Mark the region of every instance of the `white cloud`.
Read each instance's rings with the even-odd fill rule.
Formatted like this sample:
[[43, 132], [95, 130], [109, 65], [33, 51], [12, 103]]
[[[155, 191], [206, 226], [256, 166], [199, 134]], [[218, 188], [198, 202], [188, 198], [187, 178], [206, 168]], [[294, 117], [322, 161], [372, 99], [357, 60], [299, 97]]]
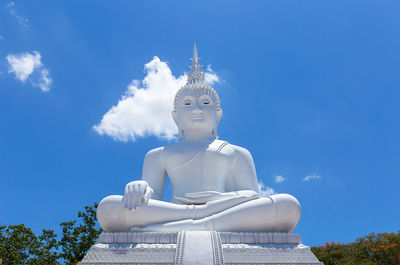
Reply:
[[22, 28], [23, 30], [27, 30], [29, 26], [29, 20], [18, 14], [15, 7], [15, 2], [9, 2], [7, 6], [8, 9], [11, 15], [16, 19], [18, 23]]
[[211, 67], [211, 65], [209, 65], [208, 64], [207, 69], [204, 75], [205, 80], [209, 85], [213, 85], [215, 83], [219, 83], [220, 81], [220, 79], [215, 73]]
[[259, 180], [258, 185], [260, 192], [260, 196], [262, 197], [266, 197], [272, 195], [276, 193], [274, 189], [268, 186], [265, 186], [263, 182]]
[[37, 87], [46, 92], [50, 90], [50, 86], [52, 82], [49, 74], [49, 70], [45, 68], [41, 60], [41, 56], [39, 52], [33, 50], [33, 53], [9, 54], [6, 58], [8, 62], [9, 66], [8, 72], [15, 74], [16, 79], [24, 83], [29, 80], [33, 87]]
[[50, 90], [50, 85], [52, 84], [52, 80], [50, 76], [49, 77], [49, 73], [48, 69], [45, 69], [45, 68], [40, 71], [39, 79], [37, 82], [33, 81], [31, 82], [33, 86], [38, 87], [42, 90], [42, 91], [47, 92]]
[[284, 176], [278, 175], [280, 176], [275, 176], [275, 183], [281, 183], [287, 180], [285, 179], [287, 178], [282, 177]]
[[321, 179], [321, 176], [317, 174], [312, 174], [314, 175], [309, 175], [304, 178], [304, 179], [302, 180], [306, 182], [311, 180], [314, 179]]
[[25, 53], [18, 55], [9, 54], [6, 58], [9, 64], [9, 73], [10, 73], [14, 72], [16, 76], [17, 79], [23, 82], [25, 82], [28, 77], [33, 73], [34, 69], [42, 66], [40, 53], [36, 51], [35, 50], [32, 54], [28, 53]]
[[[149, 63], [145, 64], [145, 68], [146, 76], [142, 81], [134, 80], [129, 84], [126, 91], [117, 104], [110, 109], [102, 118], [99, 124], [95, 125], [93, 128], [99, 135], [107, 135], [118, 141], [136, 141], [138, 138], [153, 135], [160, 138], [171, 139], [175, 137], [177, 133], [177, 129], [171, 115], [175, 93], [186, 83], [187, 77], [186, 75], [175, 77], [172, 73], [167, 63], [162, 61], [156, 55]], [[219, 80], [215, 73], [208, 71], [207, 73], [215, 77], [209, 77], [209, 80]]]

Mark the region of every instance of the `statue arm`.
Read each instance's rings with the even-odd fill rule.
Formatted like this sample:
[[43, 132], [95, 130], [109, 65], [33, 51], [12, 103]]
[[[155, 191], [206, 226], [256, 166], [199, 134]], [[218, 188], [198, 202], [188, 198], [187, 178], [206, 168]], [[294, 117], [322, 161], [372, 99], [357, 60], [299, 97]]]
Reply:
[[239, 192], [243, 190], [251, 190], [259, 193], [259, 189], [258, 185], [256, 172], [254, 162], [252, 156], [248, 150], [238, 146], [234, 146], [235, 151], [234, 154], [232, 166], [232, 177], [234, 184], [234, 191]]
[[154, 191], [151, 197], [153, 199], [162, 200], [163, 196], [165, 177], [166, 173], [164, 168], [162, 164], [161, 155], [163, 151], [163, 146], [152, 150], [147, 153], [144, 160], [142, 172], [142, 180], [146, 181], [149, 185]]

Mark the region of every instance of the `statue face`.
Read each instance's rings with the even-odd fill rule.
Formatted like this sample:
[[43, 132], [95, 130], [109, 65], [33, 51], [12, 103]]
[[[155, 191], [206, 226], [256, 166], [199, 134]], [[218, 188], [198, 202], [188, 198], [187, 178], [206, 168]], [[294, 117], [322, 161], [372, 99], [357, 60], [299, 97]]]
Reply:
[[173, 117], [179, 128], [183, 130], [185, 134], [188, 133], [211, 133], [213, 129], [217, 127], [222, 114], [221, 110], [217, 108], [216, 104], [216, 100], [213, 95], [211, 91], [204, 89], [206, 90], [187, 90], [182, 93], [179, 99], [177, 109], [173, 113]]

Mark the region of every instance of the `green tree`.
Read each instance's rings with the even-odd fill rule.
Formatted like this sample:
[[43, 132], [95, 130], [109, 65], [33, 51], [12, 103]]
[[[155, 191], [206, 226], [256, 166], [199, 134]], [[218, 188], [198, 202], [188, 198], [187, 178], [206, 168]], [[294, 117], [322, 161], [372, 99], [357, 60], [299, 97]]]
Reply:
[[3, 264], [17, 265], [24, 264], [28, 264], [32, 262], [32, 256], [35, 255], [35, 250], [39, 248], [40, 244], [38, 239], [31, 229], [26, 227], [22, 224], [18, 225], [2, 226], [0, 228], [0, 257], [2, 260]]
[[330, 243], [325, 243], [325, 245], [320, 247], [312, 247], [311, 249], [318, 259], [326, 265], [346, 264], [359, 265], [379, 265], [383, 264], [388, 265], [400, 265], [400, 232], [396, 233], [372, 233], [356, 240], [355, 242], [347, 244], [342, 244], [334, 242]]
[[62, 227], [62, 237], [60, 241], [57, 240], [57, 234], [52, 230], [42, 230], [41, 234], [37, 236], [28, 228], [22, 224], [18, 225], [0, 226], [0, 261], [5, 265], [19, 265], [23, 264], [32, 265], [57, 265], [62, 263], [71, 264], [77, 264], [84, 256], [97, 239], [102, 230], [96, 228], [96, 214], [95, 209], [97, 205], [95, 202], [94, 207], [86, 206], [84, 211], [78, 211], [78, 220], [68, 222], [64, 222], [59, 225]]
[[57, 236], [53, 230], [42, 230], [42, 234], [38, 237], [39, 241], [39, 247], [31, 250], [34, 255], [28, 264], [47, 264], [52, 265], [61, 264], [57, 261], [60, 257], [60, 254], [58, 253], [59, 243], [57, 240]]
[[68, 265], [72, 265], [76, 264], [81, 261], [87, 252], [90, 248], [95, 242], [102, 231], [102, 229], [97, 229], [95, 221], [96, 221], [96, 212], [95, 210], [99, 204], [95, 203], [94, 207], [86, 206], [84, 211], [79, 211], [78, 216], [81, 220], [81, 222], [73, 221], [64, 222], [60, 224], [62, 231], [63, 235], [60, 244], [62, 250], [60, 256]]

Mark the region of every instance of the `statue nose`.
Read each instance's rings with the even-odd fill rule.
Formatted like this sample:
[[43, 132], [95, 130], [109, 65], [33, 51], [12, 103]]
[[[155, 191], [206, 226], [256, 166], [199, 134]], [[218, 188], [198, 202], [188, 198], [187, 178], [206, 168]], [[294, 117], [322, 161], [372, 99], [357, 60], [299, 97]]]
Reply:
[[191, 112], [194, 114], [201, 114], [202, 111], [197, 107]]

